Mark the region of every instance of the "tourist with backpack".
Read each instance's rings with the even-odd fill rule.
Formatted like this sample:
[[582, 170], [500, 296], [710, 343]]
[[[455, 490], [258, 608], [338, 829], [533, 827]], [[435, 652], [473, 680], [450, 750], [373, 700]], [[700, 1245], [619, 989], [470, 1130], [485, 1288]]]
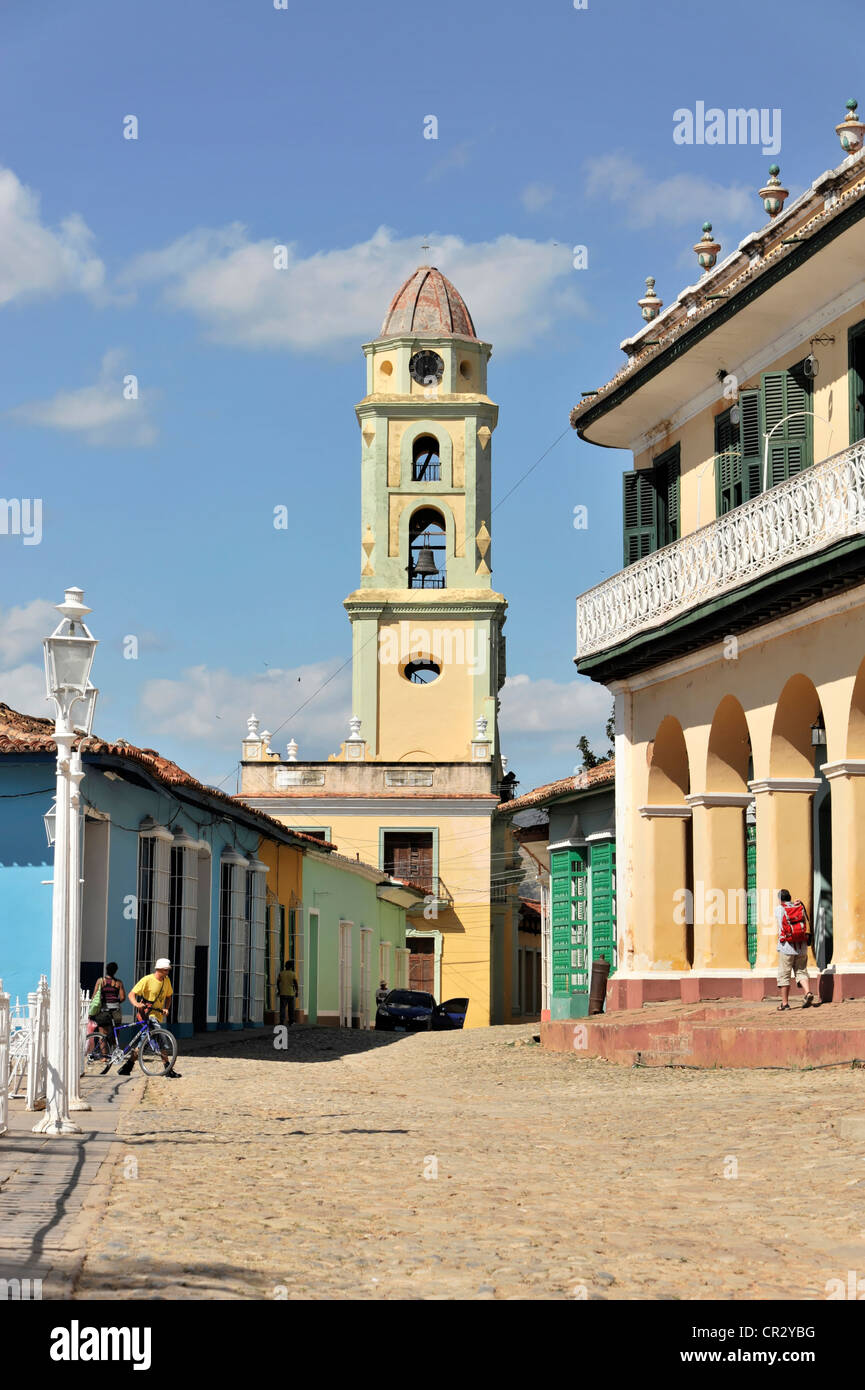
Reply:
[[793, 901], [789, 890], [783, 889], [778, 892], [779, 903], [774, 910], [779, 929], [777, 982], [780, 989], [781, 1001], [777, 1011], [788, 1010], [791, 978], [795, 978], [797, 985], [805, 991], [802, 1008], [808, 1008], [814, 1004], [814, 996], [810, 989], [807, 965], [807, 952], [811, 939], [808, 915], [804, 905], [800, 900]]

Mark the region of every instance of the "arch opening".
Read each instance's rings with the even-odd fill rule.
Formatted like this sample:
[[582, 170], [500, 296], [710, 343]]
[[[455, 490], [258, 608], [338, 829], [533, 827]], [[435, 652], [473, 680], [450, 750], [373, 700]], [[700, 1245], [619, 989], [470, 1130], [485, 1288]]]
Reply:
[[409, 523], [409, 547], [408, 588], [442, 589], [446, 587], [446, 524], [442, 513], [435, 508], [421, 507], [411, 517]]

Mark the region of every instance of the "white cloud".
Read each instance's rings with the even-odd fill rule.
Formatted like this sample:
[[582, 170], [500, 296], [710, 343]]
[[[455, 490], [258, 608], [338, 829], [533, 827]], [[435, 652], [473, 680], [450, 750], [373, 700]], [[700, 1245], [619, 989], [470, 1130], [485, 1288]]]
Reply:
[[534, 733], [568, 732], [573, 734], [573, 742], [585, 732], [591, 738], [602, 733], [611, 708], [611, 696], [605, 688], [584, 678], [562, 683], [546, 678], [535, 679], [526, 674], [519, 674], [507, 678], [501, 693], [500, 725], [503, 734], [511, 738]]
[[42, 639], [53, 631], [60, 618], [55, 608], [49, 600], [35, 599], [26, 604], [0, 611], [0, 701], [24, 713], [46, 717], [49, 712], [45, 695], [44, 673], [41, 661], [21, 660], [39, 655]]
[[35, 599], [26, 604], [0, 611], [0, 664], [4, 665], [38, 653], [42, 639], [54, 630], [61, 618], [49, 600]]
[[661, 222], [676, 225], [694, 225], [696, 242], [703, 220], [711, 220], [717, 234], [729, 226], [756, 225], [761, 221], [754, 187], [721, 184], [697, 175], [683, 173], [659, 180], [651, 178], [637, 162], [623, 154], [609, 154], [587, 160], [586, 195], [595, 198], [603, 197], [626, 208], [626, 220], [630, 225], [651, 226]]
[[[165, 301], [198, 317], [214, 340], [254, 348], [278, 347], [298, 351], [321, 351], [375, 337], [395, 290], [416, 268], [421, 258], [422, 236], [400, 238], [383, 226], [368, 239], [353, 246], [303, 256], [294, 244], [287, 245], [287, 268], [274, 270], [274, 246], [283, 243], [280, 237], [252, 242], [238, 223], [221, 230], [196, 230], [161, 250], [136, 258], [120, 279], [127, 286], [164, 282]], [[586, 308], [573, 282], [571, 259], [566, 247], [505, 234], [487, 243], [465, 243], [459, 236], [429, 236], [429, 262], [438, 265], [465, 297], [480, 336], [493, 342], [498, 349], [524, 346], [548, 330], [560, 317], [584, 315]]]
[[97, 446], [134, 447], [151, 445], [157, 437], [157, 429], [148, 415], [148, 404], [154, 393], [146, 393], [138, 387], [138, 399], [127, 399], [124, 392], [123, 352], [111, 350], [104, 355], [96, 384], [70, 391], [61, 391], [51, 399], [24, 404], [9, 411], [10, 417], [20, 422], [80, 435], [89, 443]]
[[[248, 716], [254, 711], [259, 718], [261, 728], [277, 732], [272, 747], [281, 752], [293, 736], [300, 746], [299, 758], [321, 757], [338, 750], [340, 742], [347, 737], [351, 705], [351, 664], [338, 671], [340, 663], [335, 660], [290, 669], [270, 669], [262, 674], [237, 675], [226, 669], [211, 669], [203, 665], [185, 669], [179, 679], [156, 679], [145, 682], [140, 695], [141, 710], [153, 732], [202, 741], [214, 746], [233, 745], [239, 758], [241, 741], [246, 732]], [[292, 714], [332, 676], [330, 681], [297, 715]]]
[[38, 195], [21, 183], [9, 168], [0, 168], [0, 305], [22, 296], [74, 291], [92, 294], [102, 290], [105, 276], [104, 264], [92, 251], [93, 235], [79, 214], [73, 213], [64, 218], [56, 229], [46, 226], [41, 219]]
[[531, 183], [522, 190], [520, 198], [525, 209], [530, 212], [540, 211], [552, 201], [554, 194], [554, 189], [549, 185], [538, 183]]

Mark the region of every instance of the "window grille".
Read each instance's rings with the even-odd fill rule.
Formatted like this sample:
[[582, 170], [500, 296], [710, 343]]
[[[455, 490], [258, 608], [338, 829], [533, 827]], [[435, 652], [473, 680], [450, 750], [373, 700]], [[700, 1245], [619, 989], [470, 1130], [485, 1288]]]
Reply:
[[170, 832], [153, 822], [143, 825], [139, 835], [138, 890], [135, 943], [135, 982], [152, 972], [156, 959], [168, 955], [169, 943], [170, 858]]

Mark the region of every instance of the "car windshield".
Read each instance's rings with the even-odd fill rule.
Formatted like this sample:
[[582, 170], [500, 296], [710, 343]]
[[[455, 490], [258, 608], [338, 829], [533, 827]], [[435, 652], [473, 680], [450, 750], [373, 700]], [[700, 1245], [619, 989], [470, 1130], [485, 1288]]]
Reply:
[[386, 1000], [387, 1005], [396, 1005], [418, 1007], [434, 1007], [434, 1000], [430, 994], [400, 989], [391, 991]]

